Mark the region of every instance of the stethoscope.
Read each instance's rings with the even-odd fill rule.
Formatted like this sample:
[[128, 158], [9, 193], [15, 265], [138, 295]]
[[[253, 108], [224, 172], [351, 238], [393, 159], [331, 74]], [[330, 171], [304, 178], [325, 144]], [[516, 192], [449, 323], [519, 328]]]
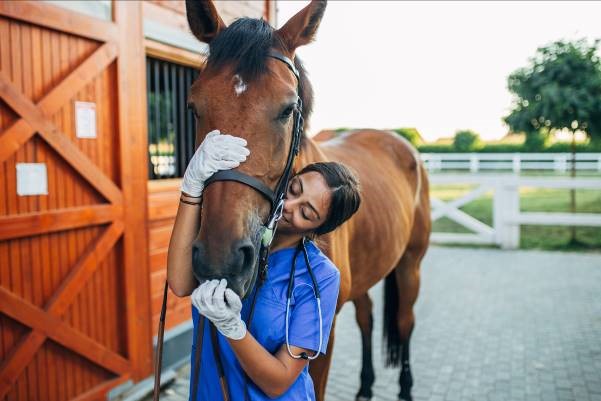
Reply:
[[[288, 285], [286, 306], [285, 327], [285, 338], [287, 350], [290, 356], [295, 359], [315, 360], [318, 356], [322, 347], [323, 336], [322, 327], [322, 313], [320, 295], [317, 282], [309, 261], [307, 250], [305, 243], [309, 240], [305, 237], [302, 238], [294, 254]], [[313, 290], [316, 301], [319, 319], [319, 345], [314, 355], [310, 356], [305, 352], [301, 352], [300, 354], [294, 354], [290, 348], [289, 339], [289, 314], [291, 297], [294, 291], [295, 272], [297, 255], [302, 250], [307, 268], [313, 284]]]

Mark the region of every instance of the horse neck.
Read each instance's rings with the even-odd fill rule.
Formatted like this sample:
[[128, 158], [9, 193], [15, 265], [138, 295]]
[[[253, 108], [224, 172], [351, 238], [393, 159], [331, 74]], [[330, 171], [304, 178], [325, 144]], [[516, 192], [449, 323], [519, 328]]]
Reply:
[[320, 161], [325, 161], [328, 159], [320, 148], [317, 142], [310, 138], [304, 137], [299, 154], [295, 163], [295, 170], [299, 171], [305, 166], [312, 163]]

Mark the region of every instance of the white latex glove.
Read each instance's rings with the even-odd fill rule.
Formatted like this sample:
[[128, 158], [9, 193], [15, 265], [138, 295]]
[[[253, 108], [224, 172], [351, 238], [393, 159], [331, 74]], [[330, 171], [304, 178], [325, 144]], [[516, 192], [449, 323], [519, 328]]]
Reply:
[[241, 340], [246, 334], [246, 326], [244, 322], [241, 318], [242, 302], [236, 293], [227, 287], [227, 282], [224, 278], [219, 281], [217, 280], [206, 281], [193, 291], [191, 298], [193, 304], [199, 311], [199, 313], [203, 315], [211, 321], [219, 331], [224, 336], [234, 340]]
[[205, 181], [217, 171], [230, 169], [238, 167], [241, 162], [245, 161], [250, 152], [246, 147], [247, 143], [245, 139], [229, 135], [221, 135], [219, 130], [214, 130], [208, 133], [194, 154], [186, 169], [181, 186], [181, 191], [193, 197], [197, 197], [201, 196]]

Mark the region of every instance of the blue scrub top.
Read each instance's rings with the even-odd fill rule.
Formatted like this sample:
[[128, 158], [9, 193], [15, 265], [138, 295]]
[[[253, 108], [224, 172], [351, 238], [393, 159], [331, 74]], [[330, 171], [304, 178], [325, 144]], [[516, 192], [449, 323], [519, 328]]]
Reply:
[[[265, 349], [274, 355], [285, 343], [285, 319], [287, 291], [292, 261], [296, 248], [284, 248], [270, 254], [268, 261], [268, 276], [258, 294], [250, 332]], [[319, 345], [319, 318], [311, 279], [307, 269], [302, 250], [296, 257], [295, 284], [289, 314], [289, 344], [315, 351]], [[320, 352], [325, 354], [335, 312], [340, 284], [340, 274], [334, 263], [310, 240], [306, 246], [310, 263], [318, 284], [321, 298], [323, 340]], [[208, 322], [204, 325], [204, 339], [202, 344], [201, 373], [196, 401], [212, 401], [223, 400], [214, 358]], [[244, 372], [226, 338], [218, 332], [218, 340], [225, 373], [232, 401], [244, 401]], [[306, 366], [297, 379], [278, 400], [315, 400], [314, 387]], [[195, 375], [194, 366], [194, 357], [198, 335], [199, 312], [192, 305], [192, 312], [194, 331], [191, 357], [190, 398]], [[251, 400], [272, 400], [264, 392], [248, 379], [248, 391]], [[253, 294], [243, 300], [242, 318], [247, 321]]]

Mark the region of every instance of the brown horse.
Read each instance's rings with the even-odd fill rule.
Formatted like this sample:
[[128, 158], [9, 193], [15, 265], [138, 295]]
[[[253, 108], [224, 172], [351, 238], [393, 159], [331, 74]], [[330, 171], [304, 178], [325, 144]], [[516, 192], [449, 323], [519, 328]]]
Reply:
[[[363, 364], [358, 398], [371, 399], [374, 374], [371, 355], [372, 303], [366, 291], [385, 277], [385, 334], [387, 338], [387, 364], [401, 365], [399, 398], [410, 401], [412, 381], [409, 362], [409, 342], [414, 323], [413, 306], [418, 295], [421, 260], [427, 249], [431, 223], [427, 176], [416, 151], [408, 142], [393, 133], [374, 130], [360, 130], [343, 134], [319, 143], [303, 135], [300, 154], [295, 163], [295, 171], [314, 161], [334, 160], [345, 163], [356, 171], [362, 183], [362, 204], [356, 215], [339, 229], [321, 239], [321, 247], [340, 270], [342, 276], [337, 310], [350, 299], [355, 303], [363, 344]], [[192, 86], [189, 102], [196, 116], [198, 144], [206, 133], [214, 129], [246, 138], [252, 155], [238, 169], [274, 188], [285, 167], [292, 131], [292, 111], [297, 98], [297, 80], [285, 64], [266, 55], [271, 48], [294, 60], [301, 73], [299, 95], [304, 104], [303, 115], [306, 122], [311, 111], [312, 90], [295, 50], [313, 39], [325, 10], [325, 1], [314, 1], [289, 20], [281, 29], [275, 30], [262, 20], [243, 18], [226, 27], [212, 3], [187, 0], [187, 10], [190, 29], [198, 39], [210, 44], [210, 55], [198, 79]], [[256, 272], [261, 226], [270, 212], [270, 205], [257, 191], [240, 183], [222, 181], [210, 185], [203, 194], [202, 224], [193, 250], [198, 256], [193, 267], [196, 277], [235, 277], [242, 289], [248, 288]], [[309, 365], [318, 400], [323, 400], [334, 341], [332, 331], [326, 354]]]

